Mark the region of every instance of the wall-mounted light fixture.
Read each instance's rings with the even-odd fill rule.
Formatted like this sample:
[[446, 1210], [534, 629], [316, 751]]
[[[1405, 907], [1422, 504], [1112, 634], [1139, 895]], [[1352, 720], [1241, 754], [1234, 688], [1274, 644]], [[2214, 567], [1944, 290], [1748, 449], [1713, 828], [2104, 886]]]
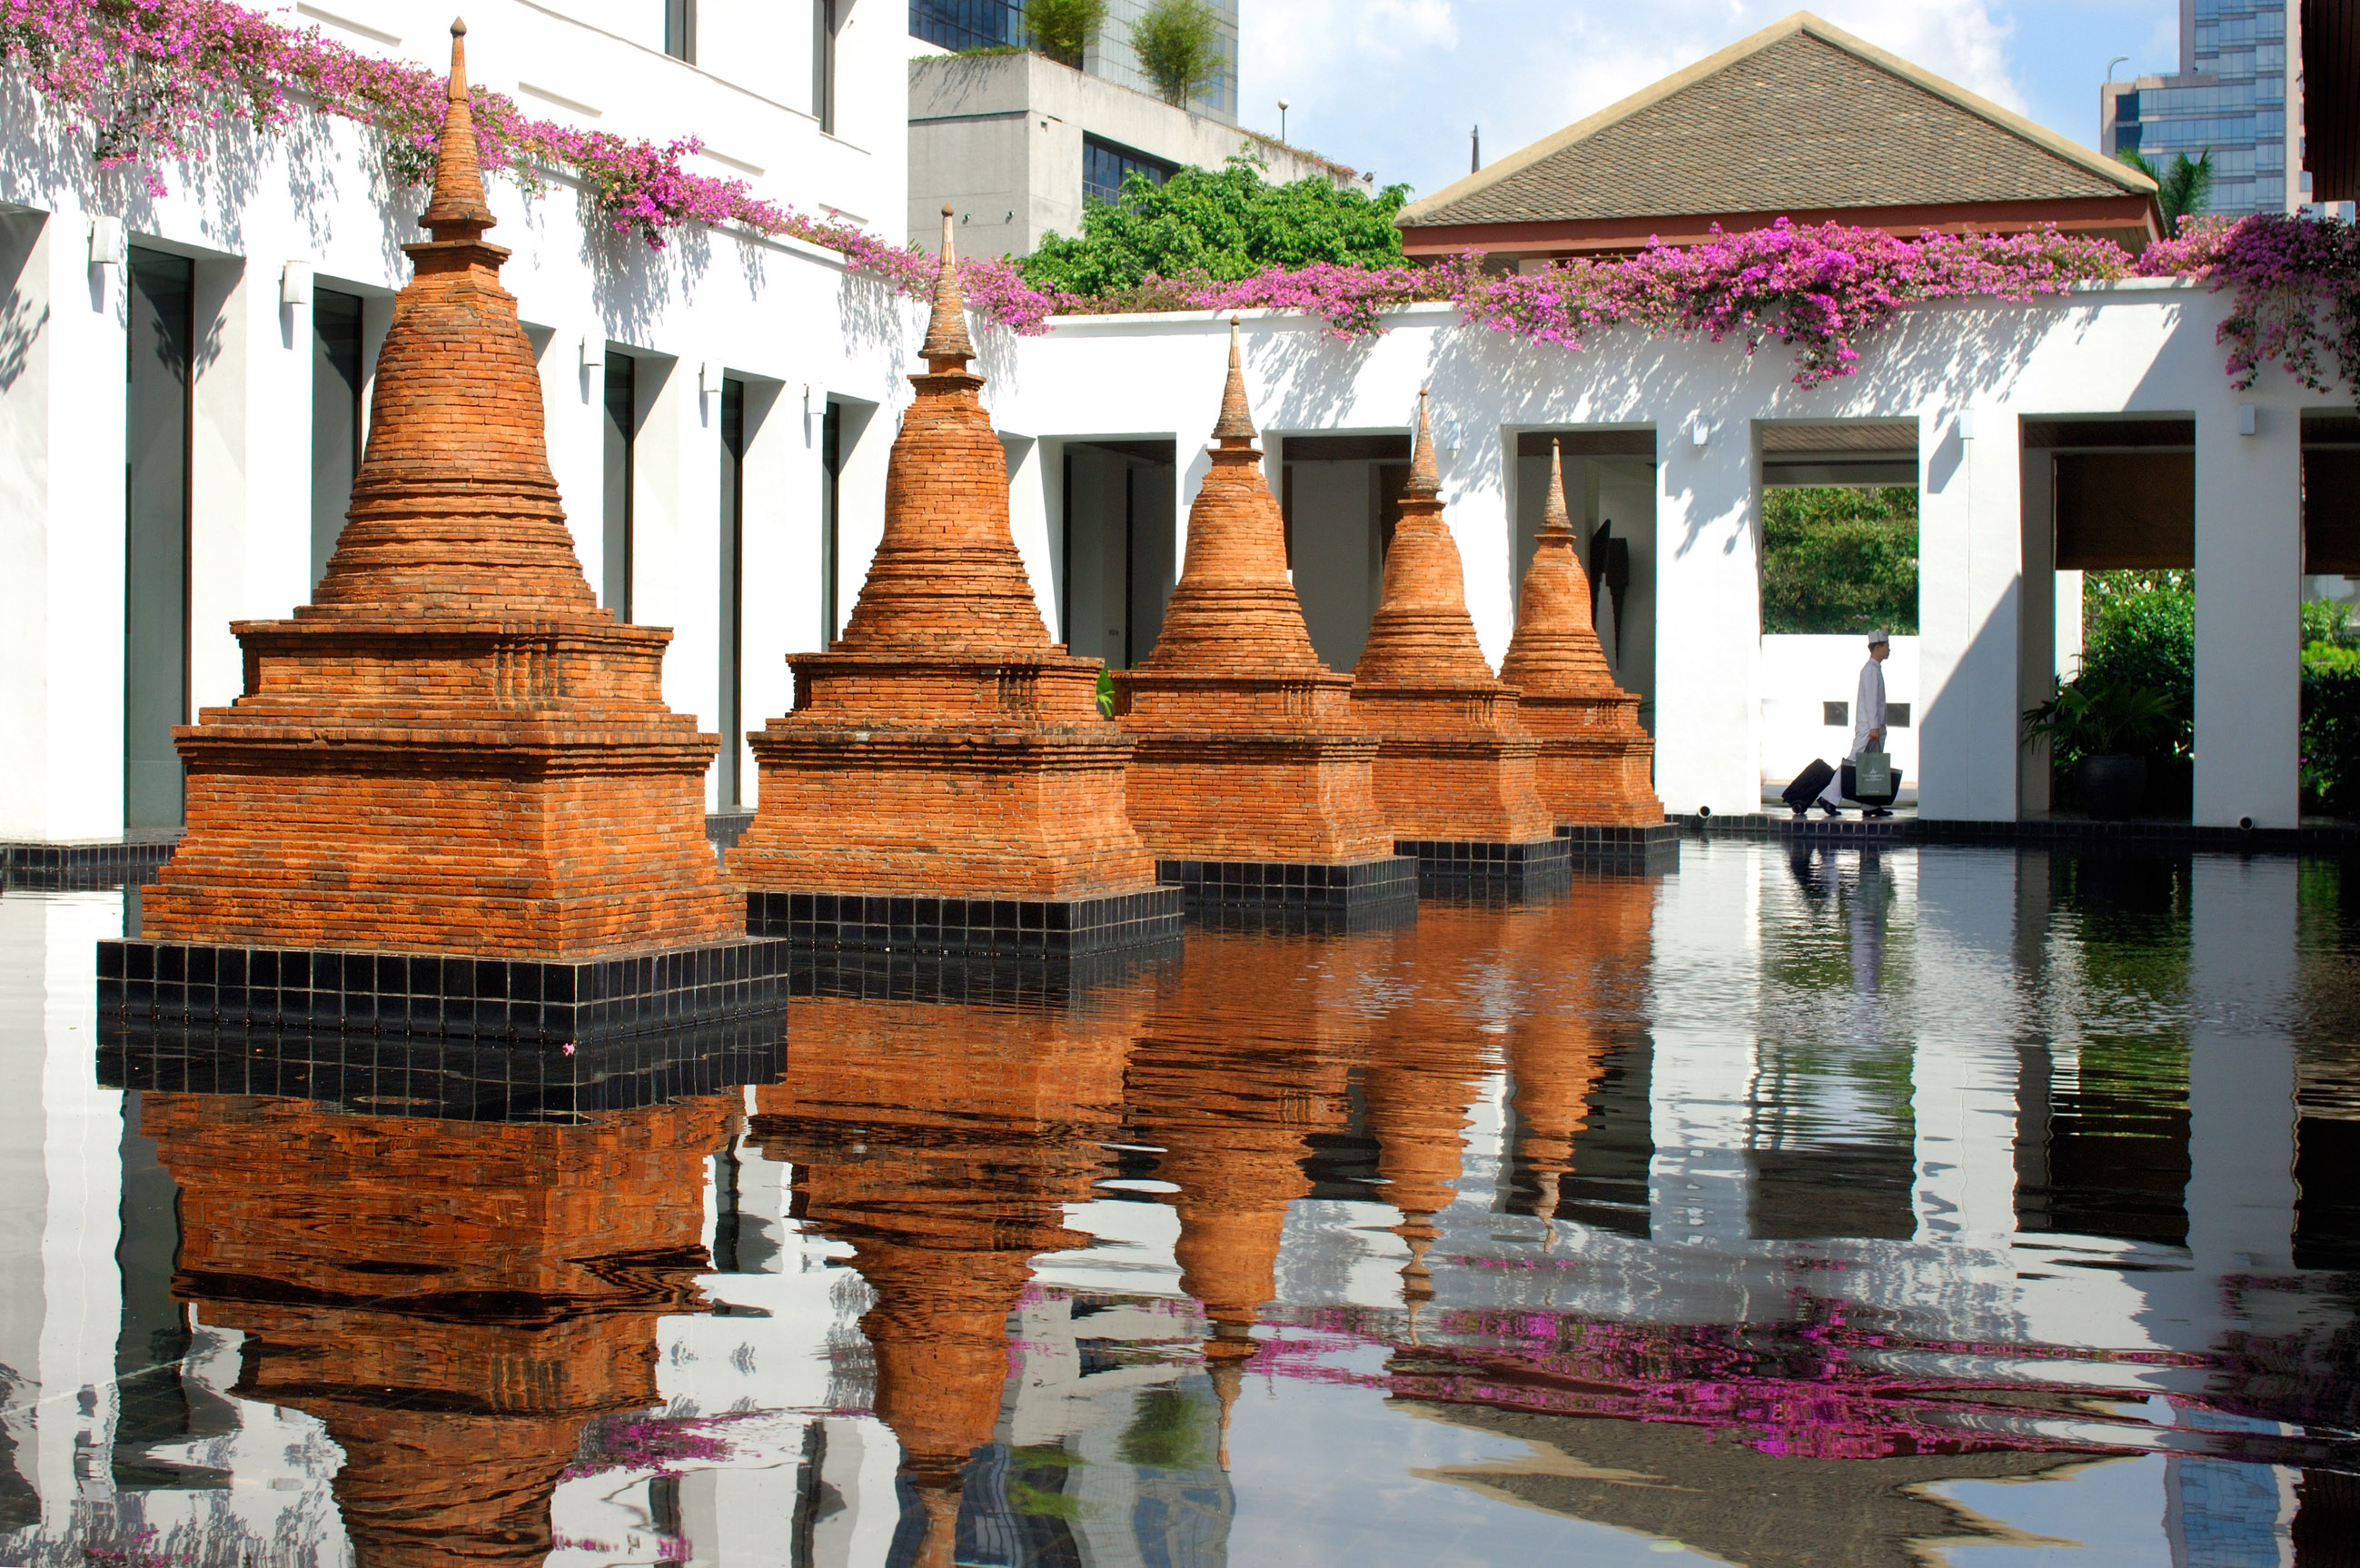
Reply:
[[697, 374], [700, 398], [718, 396], [723, 389], [724, 367], [718, 360], [701, 361]]
[[2237, 404], [2237, 432], [2242, 436], [2254, 436], [2257, 430], [2257, 406], [2249, 402]]
[[111, 216], [95, 216], [91, 223], [89, 264], [93, 267], [105, 266], [120, 267], [126, 264], [127, 252], [126, 234], [122, 219]]
[[283, 266], [279, 301], [283, 306], [300, 307], [311, 305], [313, 290], [313, 265], [307, 260], [290, 260]]
[[1692, 445], [1697, 448], [1702, 448], [1708, 445], [1710, 436], [1711, 425], [1707, 416], [1699, 413], [1692, 416], [1689, 432]]
[[580, 342], [580, 365], [583, 371], [594, 373], [601, 370], [606, 356], [605, 340], [601, 337], [585, 334]]
[[1976, 439], [1976, 417], [1973, 410], [1963, 410], [1957, 416], [1956, 425], [1958, 435], [1962, 442]]

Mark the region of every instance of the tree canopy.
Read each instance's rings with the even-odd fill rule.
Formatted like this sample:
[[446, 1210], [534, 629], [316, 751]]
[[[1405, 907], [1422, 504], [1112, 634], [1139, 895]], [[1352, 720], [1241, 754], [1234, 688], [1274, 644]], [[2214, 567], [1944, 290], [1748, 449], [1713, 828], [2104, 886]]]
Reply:
[[1296, 268], [1322, 262], [1342, 265], [1393, 265], [1402, 260], [1401, 238], [1393, 221], [1410, 194], [1407, 185], [1389, 186], [1373, 196], [1313, 176], [1284, 184], [1268, 183], [1254, 162], [1234, 155], [1219, 171], [1183, 167], [1159, 186], [1133, 172], [1116, 203], [1092, 203], [1085, 211], [1081, 236], [1045, 236], [1039, 248], [1019, 264], [1030, 285], [1083, 295], [1101, 295], [1137, 288], [1151, 275], [1167, 279], [1194, 275], [1222, 282], [1250, 278], [1270, 268]]
[[1918, 616], [1918, 495], [1914, 486], [1866, 488], [1766, 488], [1763, 497], [1762, 627], [1765, 633], [1862, 633], [1880, 626], [1896, 635], [1916, 634]]
[[2168, 236], [2178, 234], [2183, 218], [2200, 215], [2207, 209], [2215, 175], [2209, 148], [2193, 162], [2181, 151], [2169, 166], [2158, 165], [2136, 148], [2126, 148], [2118, 154], [2118, 160], [2156, 181], [2158, 186], [2158, 201]]
[[1100, 30], [1107, 10], [1107, 0], [1026, 0], [1023, 8], [1026, 31], [1033, 48], [1049, 58], [1078, 69], [1087, 44]]

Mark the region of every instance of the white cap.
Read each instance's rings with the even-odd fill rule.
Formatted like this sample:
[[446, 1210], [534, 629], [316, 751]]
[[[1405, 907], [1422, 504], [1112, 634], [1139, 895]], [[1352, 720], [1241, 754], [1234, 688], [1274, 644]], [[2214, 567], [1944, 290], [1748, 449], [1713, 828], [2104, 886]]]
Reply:
[[1882, 644], [1889, 645], [1890, 639], [1886, 630], [1883, 629], [1876, 629], [1868, 633], [1867, 643], [1872, 647]]

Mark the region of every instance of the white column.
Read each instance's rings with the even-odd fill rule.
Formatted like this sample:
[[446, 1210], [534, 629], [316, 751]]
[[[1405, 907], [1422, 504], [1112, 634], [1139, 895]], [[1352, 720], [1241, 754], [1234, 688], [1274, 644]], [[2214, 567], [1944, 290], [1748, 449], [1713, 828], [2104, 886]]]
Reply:
[[604, 577], [604, 400], [603, 358], [592, 369], [583, 367], [584, 344], [601, 356], [605, 354], [606, 330], [600, 323], [584, 323], [551, 331], [539, 355], [546, 449], [576, 553], [595, 595]]
[[[792, 680], [787, 658], [819, 647], [822, 477], [820, 444], [827, 396], [825, 386], [748, 379], [746, 395], [742, 541], [741, 673], [743, 729], [754, 731], [792, 708]], [[724, 740], [739, 746], [742, 803], [749, 808], [759, 800], [758, 767], [742, 734]]]
[[[668, 362], [639, 360], [642, 425], [635, 448], [633, 620], [672, 629], [673, 636], [664, 660], [664, 700], [673, 711], [694, 716], [702, 730], [717, 732], [719, 711], [718, 585], [720, 569], [720, 361], [686, 358], [673, 360], [651, 398], [645, 384], [651, 369], [661, 371]], [[717, 773], [707, 767], [706, 809], [716, 805]]]
[[[1930, 411], [1921, 418], [1920, 586], [1920, 810], [1928, 818], [2012, 821], [2017, 815], [2019, 710], [2017, 705], [2022, 540], [2021, 447], [2014, 411], [1988, 405], [1972, 411]], [[1961, 422], [1971, 417], [1972, 434], [1961, 434]]]
[[1044, 480], [1043, 443], [1032, 437], [1002, 433], [1000, 436], [1008, 475], [1010, 516], [1012, 539], [1023, 564], [1045, 627], [1055, 628], [1057, 621], [1057, 581], [1052, 555]]
[[0, 769], [0, 838], [62, 839], [116, 836], [123, 827], [126, 269], [89, 266], [89, 214], [63, 207], [49, 215], [19, 214], [0, 221], [0, 318], [27, 334], [22, 368], [0, 389], [0, 646], [8, 677], [0, 683], [0, 733], [7, 737], [8, 766]]
[[2196, 461], [2196, 643], [2193, 819], [2197, 825], [2293, 828], [2299, 824], [2300, 466], [2299, 417], [2291, 408], [2256, 408], [2256, 433], [2241, 435], [2234, 409], [2198, 412]]
[[1685, 814], [1704, 806], [1720, 816], [1760, 811], [1760, 655], [1759, 521], [1751, 437], [1743, 423], [1723, 421], [1709, 425], [1706, 445], [1696, 446], [1687, 415], [1657, 431], [1655, 553], [1655, 785], [1667, 812]]
[[1496, 669], [1503, 658], [1513, 631], [1513, 568], [1514, 547], [1506, 494], [1502, 430], [1495, 424], [1478, 424], [1460, 417], [1448, 421], [1436, 432], [1448, 522], [1460, 554], [1466, 602], [1485, 659]]
[[[300, 461], [260, 465], [281, 470], [284, 496], [250, 497], [250, 444], [257, 433], [257, 380], [268, 371], [256, 358], [278, 347], [276, 271], [270, 271], [268, 299], [259, 296], [264, 282], [241, 260], [198, 260], [193, 268], [194, 384], [190, 449], [189, 647], [190, 718], [233, 701], [243, 690], [243, 654], [230, 624], [256, 612], [249, 600], [250, 576], [268, 557], [270, 539], [252, 535], [248, 520], [274, 501], [281, 502], [280, 526], [295, 542], [285, 567], [292, 583], [304, 587], [309, 565], [308, 449]], [[308, 394], [300, 414], [271, 433], [308, 446]], [[309, 595], [299, 593], [283, 604], [263, 604], [261, 613], [282, 614]]]

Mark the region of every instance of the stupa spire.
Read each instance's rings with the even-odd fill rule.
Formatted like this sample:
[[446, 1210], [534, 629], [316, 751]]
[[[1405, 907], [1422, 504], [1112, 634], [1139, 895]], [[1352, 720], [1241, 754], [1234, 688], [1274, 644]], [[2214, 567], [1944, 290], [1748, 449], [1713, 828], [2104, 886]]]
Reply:
[[1418, 396], [1418, 413], [1413, 455], [1412, 470], [1406, 484], [1406, 494], [1421, 498], [1437, 498], [1441, 492], [1434, 452], [1428, 411], [1429, 393], [1426, 388], [1421, 387]]
[[1569, 540], [1573, 538], [1565, 488], [1562, 445], [1561, 442], [1551, 444], [1551, 481], [1545, 502], [1541, 534], [1553, 538], [1560, 535]]
[[964, 370], [976, 355], [968, 330], [955, 246], [953, 204], [946, 203], [941, 207], [942, 225], [938, 267], [927, 333], [919, 354], [928, 364], [930, 373], [937, 375]]
[[1251, 447], [1258, 435], [1252, 421], [1243, 378], [1240, 345], [1240, 315], [1233, 313], [1230, 318], [1230, 333], [1227, 378], [1218, 419], [1211, 433], [1223, 448]]
[[451, 26], [452, 49], [444, 124], [440, 137], [432, 201], [420, 221], [441, 242], [474, 240], [496, 223], [484, 194], [477, 140], [473, 124], [465, 67], [464, 40], [466, 30], [464, 19], [455, 18]]

